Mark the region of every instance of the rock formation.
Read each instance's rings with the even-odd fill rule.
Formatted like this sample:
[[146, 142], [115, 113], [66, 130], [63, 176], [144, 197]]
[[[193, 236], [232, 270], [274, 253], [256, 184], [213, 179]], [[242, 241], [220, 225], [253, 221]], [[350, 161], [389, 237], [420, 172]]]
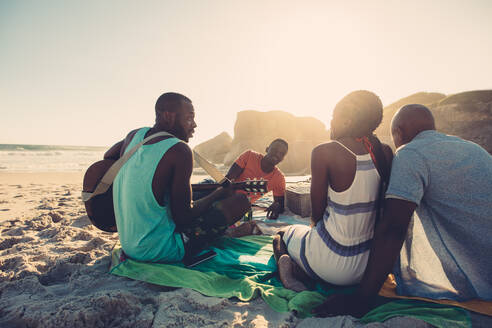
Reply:
[[410, 104], [421, 104], [427, 106], [440, 100], [446, 97], [446, 95], [439, 93], [434, 93], [420, 92], [401, 99], [383, 108], [383, 118], [382, 122], [378, 128], [376, 129], [375, 134], [379, 137], [381, 141], [389, 145], [394, 148], [393, 142], [391, 136], [390, 127], [391, 121], [394, 115], [398, 109], [405, 105]]
[[427, 106], [432, 112], [435, 118], [437, 130], [446, 134], [455, 135], [467, 140], [473, 141], [492, 153], [492, 90], [481, 90], [460, 93], [447, 96], [436, 93], [418, 93], [402, 99], [384, 108], [383, 122], [376, 131], [381, 140], [393, 146], [391, 138], [390, 125], [391, 120], [395, 112], [402, 106], [406, 104], [418, 103]]
[[437, 130], [449, 134], [458, 136], [464, 139], [472, 141], [480, 145], [492, 154], [492, 90], [484, 90], [482, 91], [475, 91], [465, 92], [448, 96], [440, 101], [429, 106], [435, 117]]
[[247, 149], [251, 149], [261, 153], [265, 153], [265, 149], [274, 139], [279, 138], [286, 140], [289, 144], [289, 150], [287, 155], [279, 167], [284, 173], [295, 174], [305, 174], [310, 172], [310, 159], [312, 149], [317, 145], [329, 139], [329, 133], [322, 122], [312, 117], [298, 117], [286, 112], [280, 111], [258, 112], [260, 111], [247, 110], [238, 113], [234, 129], [234, 136], [230, 151], [225, 157], [224, 164], [231, 165], [238, 156]]
[[210, 161], [214, 163], [223, 163], [225, 158], [226, 154], [230, 152], [231, 148], [232, 139], [230, 135], [226, 132], [222, 132], [222, 133], [213, 138], [209, 140], [199, 144], [193, 149]]
[[[316, 145], [329, 140], [329, 132], [321, 121], [311, 117], [297, 117], [289, 113], [281, 111], [262, 112], [251, 110], [238, 112], [234, 130], [234, 139], [225, 132], [195, 147], [198, 152], [214, 163], [222, 163], [229, 167], [244, 150], [252, 149], [263, 154], [270, 142], [277, 138], [284, 138], [289, 144], [289, 151], [285, 159], [279, 166], [284, 173], [301, 175], [310, 173], [310, 163], [311, 151]], [[390, 132], [391, 120], [396, 111], [405, 104], [419, 103], [427, 106], [434, 114], [438, 131], [457, 136], [474, 142], [485, 148], [488, 152], [492, 154], [492, 90], [465, 92], [447, 96], [443, 94], [422, 92], [411, 95], [385, 107], [383, 111], [383, 121], [375, 132], [381, 140], [394, 148]]]

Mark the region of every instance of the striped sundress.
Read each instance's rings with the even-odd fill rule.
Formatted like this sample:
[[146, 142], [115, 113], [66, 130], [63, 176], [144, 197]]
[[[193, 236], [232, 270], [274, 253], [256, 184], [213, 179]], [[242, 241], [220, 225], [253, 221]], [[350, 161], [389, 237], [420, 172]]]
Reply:
[[327, 205], [322, 221], [321, 219], [313, 229], [303, 225], [292, 225], [285, 232], [283, 238], [290, 256], [311, 278], [328, 282], [337, 285], [350, 285], [360, 282], [368, 261], [377, 210], [377, 205], [380, 177], [372, 160], [370, 154], [357, 155], [348, 149], [356, 158], [357, 163], [355, 177], [350, 187], [346, 191], [336, 192], [328, 186]]

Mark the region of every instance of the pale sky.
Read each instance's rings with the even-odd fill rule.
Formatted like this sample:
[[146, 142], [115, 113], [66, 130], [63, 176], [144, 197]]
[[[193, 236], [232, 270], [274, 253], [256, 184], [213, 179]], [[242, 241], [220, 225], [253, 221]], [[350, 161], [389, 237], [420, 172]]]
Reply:
[[161, 93], [169, 91], [180, 92], [193, 100], [198, 127], [190, 145], [195, 145], [225, 131], [232, 135], [237, 112], [243, 110], [283, 110], [298, 116], [314, 116], [328, 126], [332, 110], [337, 101], [350, 91], [367, 88], [379, 95], [385, 105], [419, 91], [451, 93], [480, 89], [492, 89], [492, 0], [391, 1], [385, 0], [335, 1], [202, 0], [190, 1], [10, 1], [0, 0], [0, 143], [109, 146], [123, 138], [129, 130], [154, 124], [154, 103]]

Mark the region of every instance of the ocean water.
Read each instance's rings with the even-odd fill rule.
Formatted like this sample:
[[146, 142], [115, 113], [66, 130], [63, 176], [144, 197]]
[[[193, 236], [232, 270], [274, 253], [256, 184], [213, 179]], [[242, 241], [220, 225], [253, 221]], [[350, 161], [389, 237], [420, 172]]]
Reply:
[[103, 158], [104, 152], [109, 148], [103, 147], [71, 146], [37, 145], [9, 144], [0, 144], [0, 172], [77, 172], [84, 171], [93, 163]]
[[[105, 152], [109, 147], [71, 146], [39, 145], [7, 144], [0, 144], [0, 172], [24, 172], [29, 173], [46, 172], [84, 172], [93, 163], [102, 159]], [[191, 183], [197, 183], [207, 178], [211, 178], [201, 167], [195, 167], [191, 179]], [[286, 176], [286, 182], [291, 183], [308, 180], [309, 176]], [[219, 170], [226, 174], [229, 168], [223, 165], [218, 165]]]

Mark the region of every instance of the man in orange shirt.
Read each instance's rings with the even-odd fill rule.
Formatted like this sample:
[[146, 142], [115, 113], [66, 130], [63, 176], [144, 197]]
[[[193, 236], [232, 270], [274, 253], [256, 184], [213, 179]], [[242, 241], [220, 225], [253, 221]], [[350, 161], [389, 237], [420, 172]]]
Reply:
[[[239, 156], [229, 170], [226, 176], [230, 181], [244, 181], [248, 179], [263, 179], [268, 181], [267, 187], [268, 191], [273, 191], [274, 200], [273, 204], [266, 209], [268, 219], [277, 219], [280, 213], [284, 212], [284, 206], [285, 180], [283, 173], [276, 167], [284, 158], [288, 150], [288, 143], [282, 139], [275, 139], [266, 149], [265, 156], [249, 149]], [[250, 203], [253, 203], [262, 196], [261, 195], [249, 194]]]

